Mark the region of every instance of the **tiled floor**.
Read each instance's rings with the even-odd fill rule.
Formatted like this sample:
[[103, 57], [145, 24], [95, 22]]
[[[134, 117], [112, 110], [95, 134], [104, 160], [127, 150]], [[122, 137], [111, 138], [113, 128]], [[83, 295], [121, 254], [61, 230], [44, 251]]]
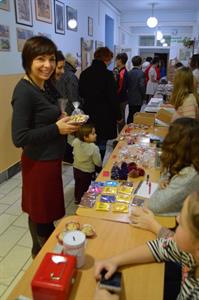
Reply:
[[[28, 228], [27, 215], [21, 211], [21, 173], [19, 173], [1, 185], [0, 186], [0, 300], [6, 300], [12, 289], [20, 279], [29, 265], [32, 263], [31, 250], [32, 243]], [[71, 166], [63, 165], [63, 177], [66, 211], [67, 215], [75, 213], [77, 207], [74, 203], [74, 196], [73, 198], [74, 188], [73, 171]], [[109, 143], [107, 147], [107, 154], [106, 152], [105, 162], [112, 151], [111, 143]]]

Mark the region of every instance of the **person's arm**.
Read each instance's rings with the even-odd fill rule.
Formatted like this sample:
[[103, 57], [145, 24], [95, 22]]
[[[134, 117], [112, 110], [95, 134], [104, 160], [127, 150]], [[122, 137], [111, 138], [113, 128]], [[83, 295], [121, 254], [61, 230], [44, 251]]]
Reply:
[[142, 71], [143, 75], [142, 73], [139, 81], [139, 89], [142, 96], [142, 100], [143, 99], [145, 98], [146, 86], [145, 81], [146, 83], [146, 78], [144, 73]]
[[137, 264], [144, 263], [155, 262], [155, 259], [146, 243], [145, 245], [140, 246], [125, 252], [113, 257], [109, 258], [109, 259], [96, 262], [95, 267], [95, 277], [98, 281], [101, 277], [101, 272], [104, 268], [108, 272], [106, 273], [104, 278], [109, 279], [112, 275], [119, 267], [131, 264]]
[[153, 212], [146, 208], [138, 207], [134, 207], [132, 210], [130, 218], [131, 222], [131, 225], [134, 227], [143, 229], [148, 230], [152, 232], [157, 235], [158, 238], [166, 238], [170, 237], [174, 235], [174, 232], [168, 229], [169, 228], [162, 227], [158, 221], [156, 221], [155, 217], [153, 213]]
[[113, 73], [110, 71], [108, 71], [107, 76], [107, 90], [108, 98], [110, 102], [110, 105], [112, 109], [115, 113], [115, 116], [117, 121], [121, 121], [122, 119], [122, 117], [120, 108], [119, 104], [119, 100], [117, 96], [117, 92], [115, 80], [114, 81]]
[[188, 167], [184, 169], [183, 169], [179, 175], [176, 175], [172, 177], [167, 186], [163, 189], [159, 188], [154, 192], [150, 198], [147, 203], [148, 208], [152, 210], [155, 214], [167, 214], [179, 212], [182, 207], [183, 202], [187, 195], [191, 192], [193, 188], [196, 188], [198, 177], [197, 173], [196, 172], [193, 167]]
[[24, 89], [23, 91], [20, 91], [20, 93], [16, 92], [13, 97], [13, 105], [12, 128], [12, 135], [13, 141], [16, 147], [24, 147], [31, 144], [38, 144], [47, 142], [56, 138], [60, 135], [74, 132], [78, 129], [77, 126], [67, 124], [68, 119], [67, 117], [60, 120], [55, 123], [51, 124], [41, 127], [37, 128], [33, 128], [34, 110], [34, 99], [32, 99], [33, 96], [29, 92], [29, 91]]
[[94, 149], [92, 157], [93, 162], [95, 166], [100, 167], [102, 166], [101, 153], [100, 155], [99, 147], [94, 144], [93, 143]]

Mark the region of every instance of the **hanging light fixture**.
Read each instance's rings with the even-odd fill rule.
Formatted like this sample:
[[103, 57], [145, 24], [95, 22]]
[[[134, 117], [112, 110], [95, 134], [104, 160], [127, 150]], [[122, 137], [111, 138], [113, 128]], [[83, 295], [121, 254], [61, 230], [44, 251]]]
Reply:
[[158, 25], [158, 21], [156, 17], [153, 16], [154, 12], [154, 9], [155, 3], [152, 3], [152, 12], [151, 16], [147, 19], [147, 25], [149, 28], [153, 28], [157, 26]]
[[72, 18], [74, 19], [70, 19], [68, 22], [68, 27], [71, 29], [75, 29], [77, 27], [77, 23], [76, 19]]

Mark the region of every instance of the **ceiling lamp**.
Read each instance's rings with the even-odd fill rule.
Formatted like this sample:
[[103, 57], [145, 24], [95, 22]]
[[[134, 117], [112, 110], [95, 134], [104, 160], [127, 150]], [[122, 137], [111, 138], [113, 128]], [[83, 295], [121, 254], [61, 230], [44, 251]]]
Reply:
[[70, 19], [68, 22], [68, 27], [71, 29], [75, 29], [77, 26], [77, 21], [74, 19]]
[[161, 31], [159, 29], [156, 34], [157, 41], [158, 39], [160, 41], [163, 37], [163, 35]]
[[165, 39], [163, 37], [160, 41], [162, 44], [165, 43]]
[[154, 9], [155, 3], [152, 3], [152, 12], [151, 16], [147, 19], [147, 25], [149, 28], [153, 28], [157, 26], [158, 25], [158, 21], [156, 17], [153, 16]]
[[163, 47], [167, 47], [169, 45], [167, 43], [163, 43]]

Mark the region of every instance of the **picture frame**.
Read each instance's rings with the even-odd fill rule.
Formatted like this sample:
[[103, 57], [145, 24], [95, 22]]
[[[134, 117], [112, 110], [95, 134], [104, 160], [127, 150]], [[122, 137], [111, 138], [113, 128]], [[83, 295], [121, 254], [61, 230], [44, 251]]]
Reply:
[[94, 41], [92, 40], [87, 40], [83, 38], [80, 39], [81, 49], [81, 69], [82, 71], [86, 69], [89, 65], [90, 66], [94, 57]]
[[54, 5], [54, 11], [55, 17], [54, 15], [55, 23], [55, 33], [62, 34], [64, 35], [65, 33], [65, 7], [64, 3], [61, 2], [57, 0], [55, 0]]
[[48, 23], [52, 23], [52, 1], [50, 0], [35, 0], [35, 12], [36, 20]]
[[16, 28], [17, 40], [17, 44], [18, 50], [20, 53], [23, 49], [23, 47], [27, 39], [31, 38], [33, 36], [33, 32], [32, 30], [28, 30], [23, 28]]
[[10, 51], [10, 33], [9, 26], [1, 24], [0, 25], [0, 52], [5, 52]]
[[8, 11], [10, 10], [10, 4], [9, 0], [3, 0], [1, 1], [0, 2], [0, 9]]
[[93, 35], [93, 18], [89, 17], [88, 18], [88, 35], [92, 37]]
[[16, 0], [14, 1], [15, 7], [15, 11], [16, 23], [32, 27], [33, 25], [32, 7], [32, 1], [30, 0], [25, 1], [21, 0]]
[[[68, 30], [77, 31], [78, 29], [78, 20], [77, 13], [77, 9], [75, 9], [69, 6], [66, 6], [66, 16], [67, 28]], [[71, 28], [68, 24], [68, 23], [71, 19], [75, 20], [77, 22], [77, 26], [75, 28]]]

